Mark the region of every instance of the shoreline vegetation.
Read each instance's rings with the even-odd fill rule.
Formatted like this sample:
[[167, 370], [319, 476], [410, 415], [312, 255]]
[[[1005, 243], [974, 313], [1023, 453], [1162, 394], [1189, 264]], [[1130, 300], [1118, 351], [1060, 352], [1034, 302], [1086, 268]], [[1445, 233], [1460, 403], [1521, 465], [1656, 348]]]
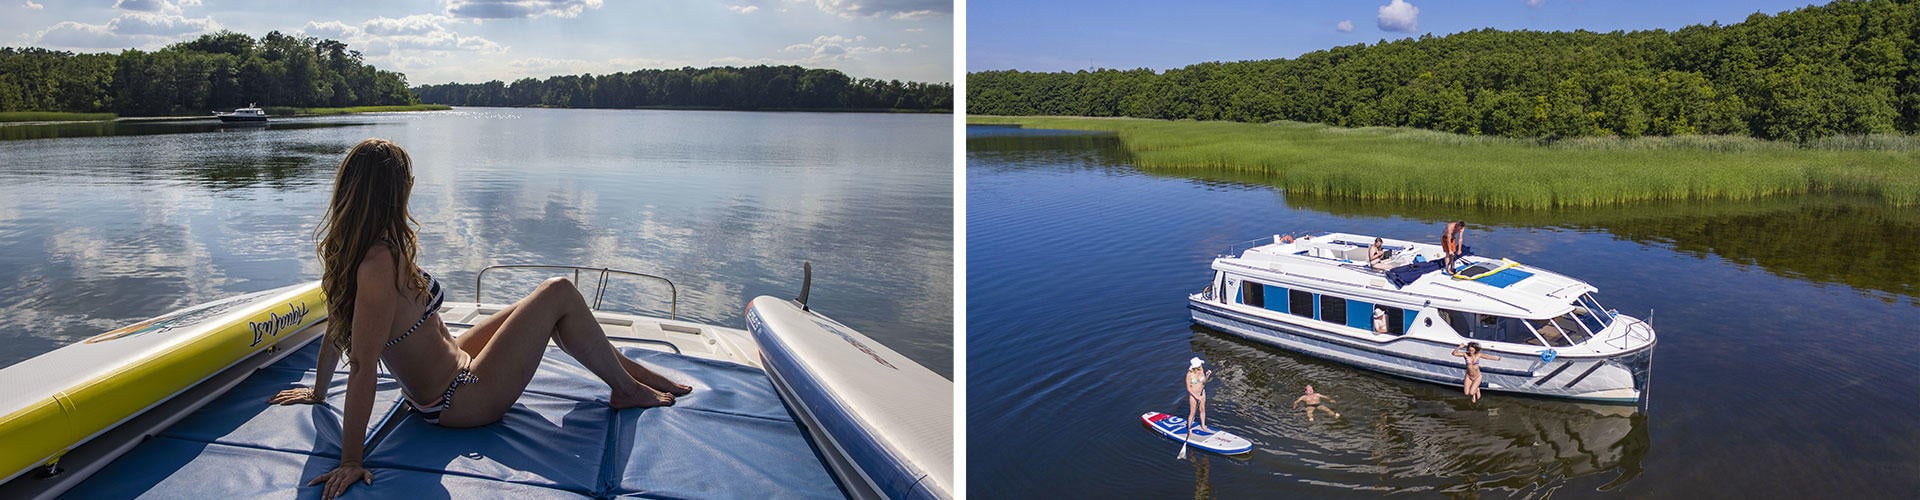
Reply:
[[[28, 112], [0, 112], [0, 124], [72, 123], [81, 122], [178, 121], [211, 120], [216, 118], [211, 113], [204, 115], [158, 116], [122, 117], [112, 113]], [[434, 111], [451, 110], [451, 106], [431, 104], [303, 108], [268, 106], [263, 108], [271, 118], [327, 116], [367, 113]]]
[[1115, 132], [1137, 166], [1149, 172], [1201, 177], [1212, 172], [1259, 176], [1290, 193], [1341, 199], [1415, 202], [1530, 209], [1613, 206], [1647, 202], [1745, 200], [1812, 194], [1858, 195], [1899, 207], [1920, 206], [1920, 137], [1901, 135], [1839, 136], [1800, 144], [1732, 136], [1688, 136], [1627, 139], [1602, 137], [1553, 141], [1466, 135], [1399, 127], [1345, 128], [1331, 125], [1281, 121], [1262, 124], [1222, 121], [1174, 121], [1127, 118], [968, 116], [967, 125], [1015, 124], [1030, 128]]
[[1755, 13], [1739, 23], [1626, 32], [1481, 30], [1335, 47], [1285, 59], [1201, 63], [1162, 71], [1106, 69], [1055, 72], [981, 71], [967, 74], [968, 115], [1082, 116], [1269, 123], [1281, 120], [1349, 127], [1406, 127], [1467, 135], [1533, 138], [1741, 136], [1804, 143], [1831, 137], [1920, 133], [1920, 1], [1837, 0], [1773, 15]]
[[411, 89], [421, 102], [467, 106], [578, 108], [607, 109], [680, 109], [770, 111], [921, 112], [950, 113], [954, 110], [953, 84], [913, 82], [852, 77], [833, 69], [759, 65], [748, 67], [719, 67], [639, 70], [598, 75], [555, 75], [544, 79], [522, 78], [510, 83], [498, 80], [471, 84], [453, 83], [415, 86]]

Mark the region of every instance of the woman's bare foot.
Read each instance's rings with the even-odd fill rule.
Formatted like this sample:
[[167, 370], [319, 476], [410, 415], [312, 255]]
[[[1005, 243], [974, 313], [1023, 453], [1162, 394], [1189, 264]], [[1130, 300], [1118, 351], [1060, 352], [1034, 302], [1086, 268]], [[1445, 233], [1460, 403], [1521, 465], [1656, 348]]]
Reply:
[[692, 392], [692, 387], [688, 385], [675, 383], [664, 376], [634, 363], [626, 366], [628, 373], [637, 381], [657, 391], [671, 394], [677, 396], [684, 396]]
[[623, 395], [617, 391], [610, 397], [609, 406], [615, 409], [660, 407], [673, 405], [676, 401], [673, 395], [655, 390], [645, 385], [641, 385], [639, 394]]

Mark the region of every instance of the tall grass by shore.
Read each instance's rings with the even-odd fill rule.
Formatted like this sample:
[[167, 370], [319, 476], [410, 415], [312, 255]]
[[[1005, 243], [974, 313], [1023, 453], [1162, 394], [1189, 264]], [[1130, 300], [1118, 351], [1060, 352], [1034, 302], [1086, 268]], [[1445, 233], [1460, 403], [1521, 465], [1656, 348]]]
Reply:
[[110, 113], [78, 113], [56, 112], [33, 112], [0, 112], [0, 122], [52, 122], [75, 121], [93, 121], [114, 120], [117, 115]]
[[1033, 128], [1111, 131], [1118, 134], [1140, 168], [1175, 173], [1182, 171], [1231, 171], [1268, 176], [1289, 192], [1354, 199], [1397, 200], [1521, 208], [1601, 206], [1651, 201], [1704, 200], [1745, 200], [1812, 193], [1856, 194], [1876, 197], [1895, 206], [1920, 205], [1920, 138], [1897, 136], [1829, 139], [1804, 146], [1736, 137], [1588, 138], [1547, 143], [1535, 140], [1461, 135], [1405, 128], [1347, 128], [1292, 122], [1260, 124], [1107, 118], [973, 116], [968, 124], [1011, 123]]

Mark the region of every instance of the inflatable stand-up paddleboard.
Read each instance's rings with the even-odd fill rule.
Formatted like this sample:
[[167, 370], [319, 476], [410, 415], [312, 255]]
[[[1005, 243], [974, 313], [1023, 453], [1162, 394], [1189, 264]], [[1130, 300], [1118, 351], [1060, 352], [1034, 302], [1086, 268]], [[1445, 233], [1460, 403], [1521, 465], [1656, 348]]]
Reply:
[[0, 456], [0, 482], [55, 460], [71, 449], [194, 386], [246, 358], [276, 347], [281, 339], [314, 325], [326, 316], [326, 304], [317, 281], [230, 298], [179, 310], [100, 334], [0, 370]]
[[1176, 442], [1186, 442], [1188, 446], [1225, 455], [1233, 455], [1251, 452], [1253, 446], [1250, 441], [1217, 428], [1210, 430], [1198, 430], [1189, 438], [1187, 434], [1187, 422], [1184, 418], [1157, 412], [1147, 412], [1141, 417], [1144, 424], [1164, 436]]

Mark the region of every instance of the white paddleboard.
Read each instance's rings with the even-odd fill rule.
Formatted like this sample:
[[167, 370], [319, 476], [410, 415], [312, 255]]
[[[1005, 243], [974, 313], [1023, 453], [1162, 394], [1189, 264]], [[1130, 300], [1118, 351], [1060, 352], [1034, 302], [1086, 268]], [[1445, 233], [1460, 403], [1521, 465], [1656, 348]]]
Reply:
[[1176, 442], [1185, 441], [1188, 446], [1227, 455], [1249, 453], [1253, 447], [1252, 442], [1215, 427], [1208, 430], [1197, 430], [1189, 437], [1187, 433], [1187, 422], [1184, 418], [1157, 412], [1147, 412], [1140, 417], [1148, 427]]

